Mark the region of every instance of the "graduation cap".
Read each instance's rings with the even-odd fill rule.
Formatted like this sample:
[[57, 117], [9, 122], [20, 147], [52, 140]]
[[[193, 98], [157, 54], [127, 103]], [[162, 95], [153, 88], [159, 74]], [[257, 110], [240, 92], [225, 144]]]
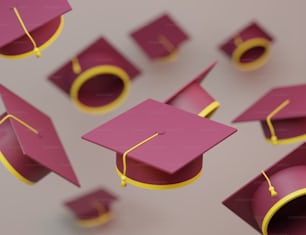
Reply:
[[273, 38], [256, 22], [252, 22], [220, 46], [220, 49], [227, 55], [231, 58], [233, 63], [241, 70], [249, 71], [251, 70], [255, 70], [264, 65], [267, 61], [269, 57], [270, 51], [270, 45], [273, 41]]
[[64, 22], [63, 19], [63, 15], [72, 9], [66, 0], [46, 0], [42, 1], [38, 0], [0, 0], [1, 4], [0, 13], [2, 21], [0, 28], [1, 35], [0, 40], [0, 56], [11, 59], [17, 59], [35, 55], [40, 58], [42, 51], [55, 41], [55, 40], [59, 35], [62, 30]]
[[78, 224], [83, 227], [92, 227], [104, 224], [110, 221], [112, 217], [111, 205], [114, 201], [118, 200], [117, 196], [116, 196], [107, 190], [102, 188], [99, 188], [65, 202], [64, 205], [74, 213]]
[[221, 104], [213, 98], [207, 91], [200, 86], [200, 84], [205, 77], [206, 77], [216, 64], [215, 62], [212, 64], [202, 72], [195, 78], [193, 79], [164, 102], [166, 103], [190, 112], [197, 114], [202, 117], [207, 117], [211, 115]]
[[189, 39], [188, 35], [184, 32], [172, 18], [169, 15], [165, 14], [150, 22], [144, 26], [131, 33], [131, 36], [136, 42], [144, 51], [148, 57], [154, 60], [171, 60], [176, 57], [178, 48], [182, 43]]
[[293, 86], [289, 86], [274, 88], [268, 92], [234, 120], [233, 122], [255, 121], [260, 121], [266, 139], [273, 144], [286, 144], [301, 141], [306, 139], [306, 111], [305, 107], [306, 89], [306, 85], [295, 85]]
[[80, 110], [91, 113], [101, 113], [109, 111], [115, 108], [124, 101], [129, 91], [130, 82], [141, 72], [121, 54], [104, 38], [100, 37], [81, 52], [53, 73], [48, 78], [51, 82], [64, 92], [70, 95], [73, 102]]
[[290, 153], [253, 179], [240, 189], [223, 201], [224, 205], [255, 229], [265, 235], [280, 234], [300, 235], [305, 234], [306, 228], [306, 160], [306, 144], [304, 143]]
[[235, 129], [219, 123], [210, 120], [163, 103], [148, 99], [129, 110], [82, 136], [83, 139], [107, 148], [116, 152], [116, 158], [117, 172], [121, 179], [122, 187], [128, 183], [140, 187], [150, 189], [169, 189], [184, 186], [198, 179], [202, 171], [202, 154], [216, 145], [235, 132]]
[[79, 183], [57, 134], [50, 118], [18, 96], [0, 84], [0, 101], [2, 112], [0, 119], [0, 162], [15, 176], [24, 183], [33, 184], [37, 182], [52, 171], [79, 187]]

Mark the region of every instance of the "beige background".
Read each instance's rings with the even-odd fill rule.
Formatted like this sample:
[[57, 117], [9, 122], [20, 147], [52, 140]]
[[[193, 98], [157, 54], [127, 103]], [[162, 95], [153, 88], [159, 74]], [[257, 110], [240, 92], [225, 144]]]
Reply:
[[[298, 144], [274, 147], [265, 142], [259, 124], [252, 122], [232, 125], [230, 121], [273, 86], [277, 86], [304, 83], [306, 56], [305, 1], [267, 0], [196, 0], [182, 1], [166, 0], [144, 1], [139, 0], [119, 1], [89, 0], [91, 1], [70, 1], [73, 9], [65, 18], [65, 27], [59, 39], [50, 47], [44, 51], [41, 59], [31, 58], [15, 61], [0, 59], [1, 83], [27, 100], [52, 117], [62, 141], [82, 185], [79, 189], [52, 173], [33, 187], [22, 184], [9, 174], [4, 167], [0, 166], [1, 199], [0, 206], [0, 230], [2, 234], [23, 235], [48, 235], [61, 234], [70, 235], [123, 234], [127, 235], [144, 234], [148, 235], [167, 234], [183, 235], [188, 234], [207, 234], [211, 235], [230, 234], [258, 234], [254, 230], [221, 204], [224, 199], [277, 160], [295, 148]], [[121, 188], [119, 179], [115, 173], [114, 153], [80, 139], [81, 135], [128, 109], [146, 98], [153, 98], [162, 102], [170, 95], [216, 59], [220, 62], [202, 84], [222, 105], [212, 119], [237, 127], [239, 132], [205, 154], [204, 173], [198, 181], [186, 187], [168, 191], [153, 191], [137, 188], [130, 185], [126, 188]], [[133, 83], [128, 99], [118, 109], [105, 115], [93, 116], [78, 111], [64, 94], [46, 80], [47, 76], [79, 51], [99, 36], [104, 36], [142, 70], [142, 74]], [[158, 16], [164, 12], [169, 13], [185, 30], [192, 38], [180, 48], [178, 60], [172, 63], [157, 64], [150, 61], [130, 38], [129, 33], [146, 22]], [[258, 21], [276, 40], [272, 47], [272, 53], [268, 64], [256, 72], [249, 73], [237, 71], [230, 63], [229, 59], [218, 50], [218, 45], [253, 20]], [[106, 187], [120, 197], [120, 201], [114, 204], [115, 219], [106, 226], [94, 229], [81, 229], [74, 224], [73, 215], [62, 206], [63, 201], [99, 186]]]

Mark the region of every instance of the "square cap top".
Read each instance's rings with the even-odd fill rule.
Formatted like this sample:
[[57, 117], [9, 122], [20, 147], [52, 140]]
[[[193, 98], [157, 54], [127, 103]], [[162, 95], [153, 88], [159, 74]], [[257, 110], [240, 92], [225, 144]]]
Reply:
[[26, 156], [59, 175], [79, 187], [79, 183], [63, 147], [58, 136], [50, 118], [30, 104], [0, 84], [0, 97], [5, 110], [4, 111], [6, 114], [15, 116], [24, 123], [33, 128], [38, 132], [38, 134], [34, 133], [27, 128], [15, 119], [10, 118], [9, 121], [13, 129], [23, 153]]
[[224, 51], [224, 52], [228, 54], [232, 54], [232, 53], [235, 49], [242, 42], [247, 41], [251, 39], [258, 38], [264, 38], [271, 42], [275, 39], [265, 31], [263, 29], [259, 24], [255, 22], [252, 22], [238, 32], [232, 37], [230, 39], [226, 39], [226, 40], [221, 46], [220, 44], [220, 49]]
[[197, 158], [214, 146], [235, 132], [237, 130], [231, 127], [206, 119], [202, 118], [194, 114], [184, 111], [163, 103], [148, 99], [122, 114], [91, 131], [84, 135], [82, 138], [101, 146], [105, 147], [118, 153], [123, 154], [129, 149], [152, 135], [157, 134], [157, 136], [129, 153], [127, 157], [167, 173], [172, 174]]
[[80, 196], [65, 202], [64, 204], [78, 215], [82, 215], [93, 209], [94, 203], [99, 203], [102, 205], [108, 205], [117, 200], [118, 198], [110, 192], [102, 188], [99, 188]]
[[255, 37], [262, 37], [266, 38], [270, 41], [273, 41], [273, 37], [267, 33], [267, 31], [257, 22], [252, 22], [250, 23], [240, 31], [240, 34], [243, 38], [245, 40]]
[[172, 52], [177, 49], [178, 46], [189, 38], [187, 34], [177, 25], [169, 15], [165, 14], [152, 21], [144, 26], [137, 30], [131, 33], [132, 37], [147, 54], [151, 59], [157, 59], [168, 55]]
[[[305, 180], [296, 180], [301, 178], [301, 172], [298, 173], [298, 167], [304, 167], [304, 171], [305, 173], [306, 161], [306, 144], [304, 143], [271, 166], [265, 171], [266, 175], [270, 177], [272, 183], [278, 195], [272, 198], [268, 189], [269, 187], [264, 176], [261, 174], [251, 180], [238, 190], [223, 201], [223, 204], [238, 216], [258, 231], [261, 232], [261, 227], [256, 220], [257, 219], [262, 216], [258, 213], [254, 212], [254, 208], [258, 207], [269, 208], [270, 210], [270, 206], [275, 204], [288, 194], [292, 192], [305, 187]], [[260, 194], [258, 190], [262, 186], [264, 186], [266, 194], [263, 196], [268, 199], [257, 200], [256, 196]], [[295, 234], [294, 232], [289, 234]]]
[[25, 35], [25, 32], [20, 23], [13, 9], [13, 7], [17, 9], [28, 31], [30, 32], [40, 27], [41, 26], [71, 10], [71, 6], [69, 4], [67, 0], [46, 0], [42, 1], [38, 0], [0, 0], [0, 15], [3, 22], [0, 25], [0, 30], [1, 34], [0, 41], [0, 47], [2, 47]]
[[[93, 42], [81, 51], [75, 56], [82, 70], [86, 70], [99, 65], [107, 65], [111, 64], [117, 66], [119, 65], [129, 76], [131, 80], [140, 74], [140, 70], [134, 65], [126, 58], [115, 48], [111, 44], [107, 39], [103, 37], [99, 37]], [[66, 63], [56, 71], [50, 75], [48, 79], [61, 89], [69, 93], [71, 86], [71, 82], [79, 75], [73, 71], [73, 66], [72, 61], [69, 61]]]
[[306, 98], [306, 85], [296, 85], [292, 86], [288, 86], [276, 88], [273, 89], [268, 92], [261, 98], [252, 105], [245, 111], [235, 119], [232, 121], [235, 122], [252, 121], [257, 120], [262, 121], [266, 120], [271, 113], [277, 109], [279, 109], [271, 119], [272, 120], [290, 119], [306, 117], [306, 110], [304, 102]]

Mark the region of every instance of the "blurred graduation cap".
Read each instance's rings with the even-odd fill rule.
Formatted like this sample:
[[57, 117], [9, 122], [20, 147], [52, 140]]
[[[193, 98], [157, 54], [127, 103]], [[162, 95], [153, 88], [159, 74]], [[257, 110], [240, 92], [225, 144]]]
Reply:
[[18, 96], [0, 84], [0, 101], [2, 113], [0, 117], [0, 162], [16, 177], [23, 182], [29, 184], [33, 184], [37, 182], [52, 171], [62, 177], [74, 184], [79, 186], [78, 180], [73, 170], [50, 118]]
[[121, 54], [103, 37], [100, 37], [65, 64], [56, 71], [50, 75], [48, 79], [61, 90], [70, 95], [73, 102], [80, 110], [90, 113], [101, 113], [109, 111], [115, 108], [124, 101], [129, 91], [130, 82], [141, 72]]
[[83, 227], [92, 227], [104, 224], [110, 221], [112, 218], [111, 204], [119, 198], [107, 190], [102, 188], [98, 188], [85, 194], [72, 199], [65, 202], [64, 205], [74, 213], [78, 224]]
[[1, 0], [0, 15], [3, 22], [0, 25], [0, 31], [1, 35], [0, 40], [0, 56], [11, 59], [17, 59], [35, 55], [40, 58], [42, 51], [55, 41], [55, 40], [59, 35], [63, 27], [63, 15], [67, 12], [71, 10], [71, 8], [67, 0], [46, 0], [42, 1], [38, 0]]
[[129, 110], [82, 136], [83, 139], [107, 148], [116, 152], [116, 158], [117, 172], [121, 179], [122, 187], [129, 183], [138, 187], [150, 189], [169, 189], [184, 186], [198, 179], [202, 171], [202, 154], [216, 145], [235, 132], [237, 130], [227, 126], [171, 106], [163, 103], [148, 99]]
[[269, 57], [270, 53], [270, 45], [273, 41], [273, 39], [257, 22], [252, 22], [249, 24], [239, 32], [222, 44], [220, 48], [223, 52], [231, 58], [233, 63], [241, 70], [249, 71], [258, 69], [266, 63]]
[[147, 55], [147, 56], [153, 60], [171, 60], [176, 57], [178, 48], [182, 43], [189, 39], [189, 37], [168, 14], [163, 14], [163, 15], [145, 25], [135, 31], [131, 33], [131, 36], [136, 42], [144, 51]]
[[299, 85], [279, 87], [273, 89], [268, 92], [234, 120], [232, 122], [256, 121], [260, 121], [265, 136], [268, 141], [273, 144], [286, 144], [301, 141], [306, 139], [306, 110], [305, 106], [306, 92], [306, 84], [304, 85]]
[[165, 103], [190, 112], [197, 114], [202, 117], [209, 117], [221, 104], [213, 98], [206, 90], [202, 88], [200, 84], [209, 73], [213, 69], [217, 62], [215, 62], [212, 64], [202, 72], [195, 78], [193, 79], [169, 98], [165, 102]]
[[300, 235], [305, 234], [306, 228], [306, 160], [306, 144], [304, 143], [286, 156], [274, 164], [265, 171], [262, 171], [259, 175], [229, 197], [223, 201], [224, 205], [255, 229], [265, 235], [274, 234], [281, 234]]

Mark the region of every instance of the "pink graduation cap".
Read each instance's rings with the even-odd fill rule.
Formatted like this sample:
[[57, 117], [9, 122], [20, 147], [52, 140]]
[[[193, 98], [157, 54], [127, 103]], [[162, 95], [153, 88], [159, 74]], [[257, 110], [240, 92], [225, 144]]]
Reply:
[[0, 105], [3, 112], [0, 117], [0, 162], [16, 177], [23, 182], [29, 184], [33, 184], [37, 182], [52, 171], [79, 187], [79, 183], [53, 125], [49, 117], [44, 114], [21, 98], [16, 95], [0, 84]]
[[241, 70], [249, 71], [258, 69], [266, 63], [269, 57], [270, 51], [270, 45], [273, 41], [273, 38], [266, 32], [256, 22], [252, 22], [239, 32], [220, 46], [221, 50], [232, 59], [233, 64]]
[[306, 139], [306, 110], [305, 106], [306, 92], [306, 84], [304, 85], [298, 85], [275, 88], [268, 92], [234, 120], [233, 122], [256, 121], [260, 121], [265, 137], [271, 144], [287, 144], [302, 141]]
[[305, 217], [306, 219], [306, 161], [306, 144], [304, 143], [286, 156], [264, 171], [255, 178], [250, 181], [244, 186], [229, 197], [223, 203], [224, 205], [259, 232], [265, 235], [283, 234], [298, 235], [305, 234], [306, 228]]
[[122, 55], [105, 39], [100, 37], [90, 45], [52, 74], [49, 76], [49, 80], [60, 89], [66, 93], [69, 94], [73, 102], [80, 110], [91, 113], [101, 113], [109, 111], [115, 108], [123, 102], [129, 92], [130, 82], [141, 72]]
[[163, 103], [148, 99], [129, 110], [82, 136], [82, 138], [93, 143], [107, 148], [116, 152], [116, 158], [117, 172], [121, 179], [121, 185], [124, 186], [129, 183], [138, 187], [149, 189], [169, 189], [184, 186], [193, 182], [201, 176], [202, 168], [202, 154], [216, 145], [235, 132], [235, 129], [199, 116], [171, 106]]
[[97, 189], [85, 194], [78, 197], [65, 202], [64, 205], [74, 213], [78, 224], [83, 227], [92, 227], [104, 224], [108, 222], [112, 219], [112, 215], [111, 204], [119, 198], [107, 190], [102, 188]]
[[178, 48], [184, 41], [188, 40], [188, 36], [173, 20], [169, 15], [165, 14], [137, 30], [131, 33], [132, 37], [136, 42], [144, 51], [148, 56], [150, 58], [154, 60], [159, 59], [170, 60], [176, 56]]
[[0, 25], [0, 56], [11, 59], [16, 59], [35, 55], [40, 58], [42, 51], [54, 42], [61, 32], [64, 24], [63, 15], [67, 12], [71, 10], [69, 3], [65, 0], [0, 0], [0, 14], [2, 21]]
[[165, 101], [165, 103], [190, 112], [197, 114], [202, 117], [207, 117], [211, 115], [221, 104], [213, 98], [206, 90], [202, 88], [200, 84], [205, 77], [206, 77], [216, 64], [215, 62], [212, 64], [196, 77]]

